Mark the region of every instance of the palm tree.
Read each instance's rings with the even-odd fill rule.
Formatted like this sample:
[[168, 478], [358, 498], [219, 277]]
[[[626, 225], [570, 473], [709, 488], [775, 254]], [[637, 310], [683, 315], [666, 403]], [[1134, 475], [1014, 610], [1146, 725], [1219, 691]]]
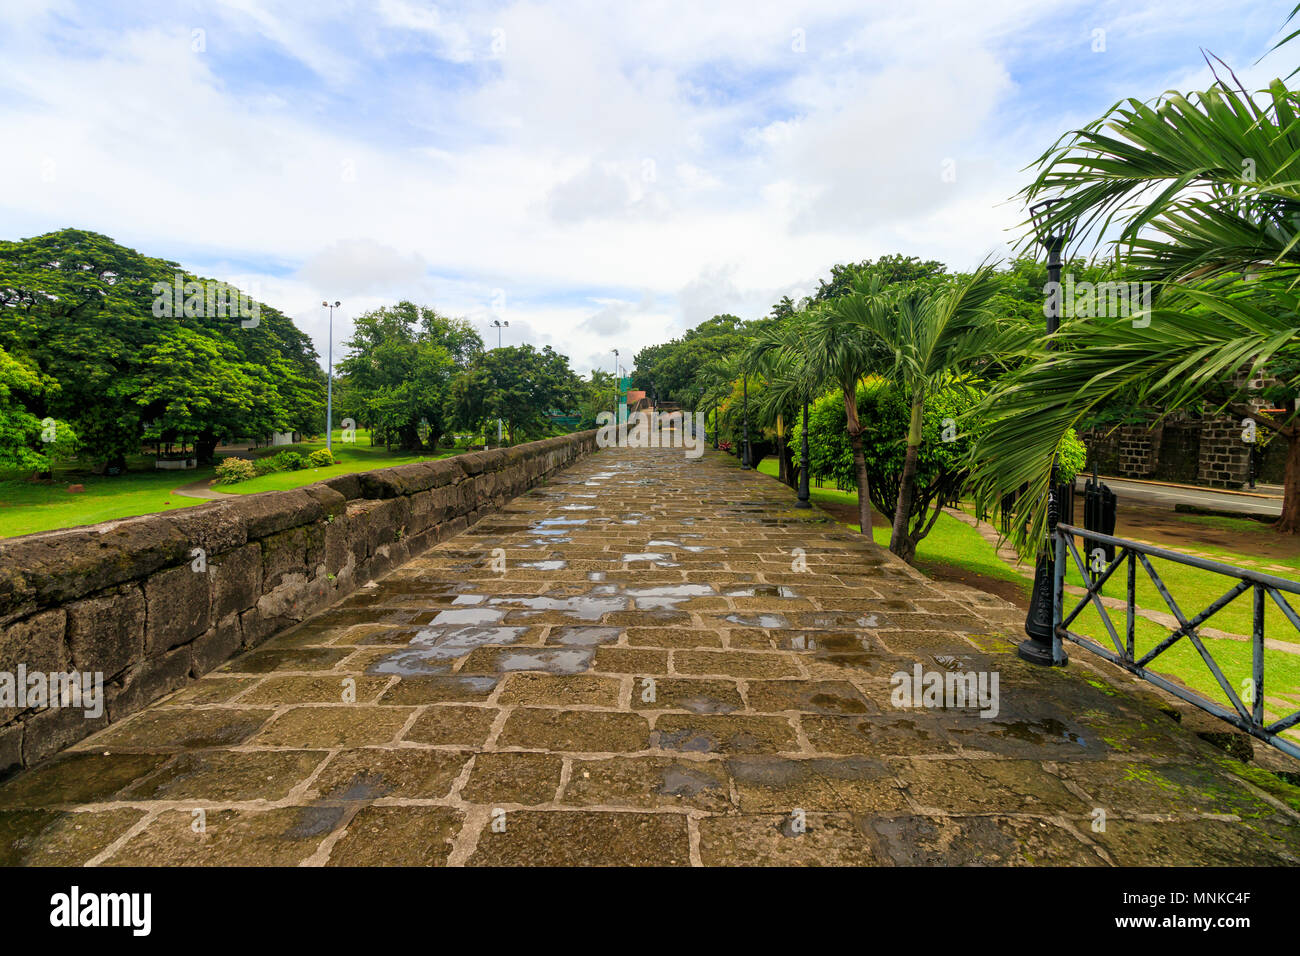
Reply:
[[[1042, 500], [1051, 462], [1067, 431], [1102, 403], [1128, 391], [1165, 412], [1203, 402], [1249, 417], [1287, 443], [1284, 505], [1276, 531], [1300, 534], [1300, 430], [1296, 418], [1300, 373], [1300, 312], [1294, 292], [1300, 273], [1300, 97], [1279, 79], [1255, 96], [1218, 78], [1209, 90], [1185, 96], [1170, 93], [1151, 105], [1128, 99], [1094, 122], [1062, 139], [1038, 159], [1039, 175], [1021, 194], [1029, 203], [1045, 195], [1057, 198], [1041, 227], [1049, 234], [1071, 234], [1074, 244], [1108, 245], [1138, 280], [1154, 283], [1153, 307], [1137, 321], [1090, 318], [1064, 322], [1056, 338], [1061, 352], [1038, 351], [990, 397], [988, 407], [1000, 415], [981, 443], [976, 481], [986, 503], [1028, 481]], [[1287, 406], [1269, 414], [1245, 404], [1242, 384], [1265, 370], [1279, 381], [1271, 397]], [[1018, 529], [1017, 543], [1029, 551], [1043, 534], [1044, 510], [1040, 503], [1028, 528]]]
[[803, 328], [809, 361], [808, 373], [812, 378], [840, 391], [846, 414], [846, 425], [853, 454], [857, 490], [860, 533], [871, 537], [871, 509], [868, 478], [863, 443], [863, 433], [857, 402], [858, 382], [888, 364], [888, 357], [876, 336], [864, 328], [855, 318], [863, 308], [860, 300], [878, 295], [884, 283], [874, 274], [857, 290], [819, 303], [809, 310], [809, 317]]
[[803, 405], [821, 394], [822, 384], [818, 378], [808, 349], [807, 332], [809, 299], [804, 298], [796, 310], [761, 330], [749, 348], [747, 360], [751, 366], [760, 370], [765, 380], [765, 388], [754, 404], [755, 421], [774, 429], [777, 433], [781, 480], [793, 487], [797, 481], [791, 453], [786, 447], [786, 421], [794, 417]]
[[699, 406], [712, 410], [714, 414], [715, 433], [720, 429], [718, 414], [732, 393], [734, 384], [741, 376], [741, 361], [739, 355], [732, 354], [714, 360], [699, 370], [698, 378], [705, 384], [699, 400]]
[[892, 365], [883, 370], [883, 377], [902, 390], [911, 406], [907, 442], [891, 535], [890, 550], [910, 563], [914, 559], [919, 530], [925, 526], [912, 527], [912, 513], [925, 407], [928, 397], [960, 380], [962, 376], [990, 358], [1008, 351], [1008, 332], [994, 317], [989, 306], [1000, 285], [992, 264], [984, 264], [971, 275], [953, 284], [909, 283], [875, 291], [864, 284], [860, 294], [847, 297], [842, 309], [845, 316], [878, 340], [893, 357]]

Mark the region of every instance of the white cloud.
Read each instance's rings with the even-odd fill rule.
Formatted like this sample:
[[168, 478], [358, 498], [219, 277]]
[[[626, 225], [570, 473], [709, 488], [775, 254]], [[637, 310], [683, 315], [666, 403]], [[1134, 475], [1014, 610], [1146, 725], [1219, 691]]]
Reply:
[[315, 287], [329, 290], [333, 293], [346, 295], [374, 291], [388, 292], [408, 287], [424, 278], [427, 266], [418, 255], [402, 253], [391, 247], [370, 239], [339, 240], [306, 260], [298, 273], [300, 278]]
[[[1193, 24], [1212, 49], [1237, 15], [1208, 0], [1161, 0], [1144, 4], [986, 0], [977, 13], [957, 0], [883, 6], [850, 0], [640, 4], [505, 2], [490, 7], [384, 0], [368, 9], [343, 0], [206, 0], [178, 16], [168, 7], [112, 23], [94, 5], [61, 1], [0, 7], [0, 182], [0, 234], [10, 239], [76, 224], [205, 272], [225, 263], [305, 328], [326, 352], [322, 297], [346, 299], [334, 331], [341, 342], [359, 311], [406, 296], [473, 319], [485, 335], [491, 318], [508, 318], [514, 340], [553, 345], [582, 365], [609, 367], [614, 346], [625, 358], [720, 311], [757, 318], [783, 294], [811, 290], [832, 264], [895, 252], [938, 258], [964, 269], [1004, 246], [1022, 211], [1005, 202], [1027, 179], [1021, 168], [1069, 125], [1094, 117], [1116, 98], [1081, 56], [1094, 23], [1108, 29], [1107, 77], [1143, 98], [1205, 72], [1179, 24]], [[1281, 4], [1273, 24], [1267, 10], [1250, 14], [1251, 38], [1222, 51], [1238, 67], [1262, 53], [1287, 12]], [[1132, 50], [1154, 51], [1177, 36], [1176, 68], [1148, 67]], [[195, 26], [207, 29], [207, 52], [191, 49]]]

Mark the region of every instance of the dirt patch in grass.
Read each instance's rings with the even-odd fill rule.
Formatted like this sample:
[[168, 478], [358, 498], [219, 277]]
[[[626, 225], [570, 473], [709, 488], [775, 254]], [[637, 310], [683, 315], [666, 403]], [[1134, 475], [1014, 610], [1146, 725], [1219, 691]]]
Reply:
[[1029, 583], [1027, 579], [1023, 585], [1016, 582], [997, 578], [933, 561], [917, 560], [916, 568], [934, 580], [961, 584], [995, 595], [1024, 610], [1029, 610]]
[[[1300, 558], [1300, 536], [1278, 534], [1265, 524], [1248, 519], [1208, 519], [1203, 517], [1176, 513], [1171, 509], [1126, 502], [1121, 499], [1118, 505], [1116, 536], [1134, 538], [1175, 549], [1200, 550], [1206, 547], [1238, 552], [1258, 559], [1293, 562]], [[1083, 502], [1081, 493], [1075, 500], [1075, 525], [1081, 527], [1083, 518]]]

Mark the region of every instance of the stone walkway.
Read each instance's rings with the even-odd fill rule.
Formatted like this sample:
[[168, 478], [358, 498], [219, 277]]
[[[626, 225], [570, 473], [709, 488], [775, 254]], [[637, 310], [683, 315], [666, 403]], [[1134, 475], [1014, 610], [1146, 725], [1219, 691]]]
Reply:
[[[381, 580], [188, 687], [0, 787], [0, 864], [363, 864], [1300, 864], [1300, 791], [1276, 775], [1238, 763], [1175, 722], [1155, 694], [1116, 687], [1083, 661], [1054, 672], [1031, 668], [1011, 654], [1021, 615], [994, 597], [929, 581], [817, 511], [796, 511], [788, 489], [717, 454], [690, 461], [678, 450], [605, 450]], [[998, 680], [996, 697], [944, 707], [899, 707], [893, 674]]]

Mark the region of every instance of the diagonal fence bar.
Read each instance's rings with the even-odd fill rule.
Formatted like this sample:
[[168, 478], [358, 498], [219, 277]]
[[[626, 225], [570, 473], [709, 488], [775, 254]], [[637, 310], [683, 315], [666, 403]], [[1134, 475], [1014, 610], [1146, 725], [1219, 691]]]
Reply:
[[[1283, 595], [1300, 595], [1300, 583], [1272, 575], [1060, 523], [1056, 526], [1053, 649], [1057, 660], [1063, 660], [1062, 643], [1067, 640], [1104, 657], [1124, 669], [1299, 759], [1300, 745], [1279, 735], [1300, 723], [1300, 710], [1266, 725], [1264, 710], [1265, 664], [1265, 610], [1270, 597], [1290, 624], [1300, 632], [1300, 616]], [[1246, 701], [1237, 694], [1197, 630], [1210, 618], [1248, 591], [1252, 596], [1251, 669]], [[1234, 585], [1190, 619], [1184, 612], [1149, 559], [1156, 558], [1236, 579]], [[1230, 709], [1149, 669], [1148, 665], [1186, 636], [1231, 704]], [[1136, 655], [1136, 594], [1139, 563], [1177, 621], [1179, 626], [1139, 659]], [[1126, 566], [1126, 615], [1122, 641], [1100, 592], [1121, 565]], [[1087, 636], [1070, 630], [1070, 626], [1088, 606], [1095, 608], [1114, 646], [1113, 650]], [[1101, 571], [1090, 572], [1073, 539], [1081, 536], [1090, 544], [1112, 545], [1115, 557]], [[1067, 553], [1084, 582], [1086, 591], [1067, 614], [1064, 582]]]

